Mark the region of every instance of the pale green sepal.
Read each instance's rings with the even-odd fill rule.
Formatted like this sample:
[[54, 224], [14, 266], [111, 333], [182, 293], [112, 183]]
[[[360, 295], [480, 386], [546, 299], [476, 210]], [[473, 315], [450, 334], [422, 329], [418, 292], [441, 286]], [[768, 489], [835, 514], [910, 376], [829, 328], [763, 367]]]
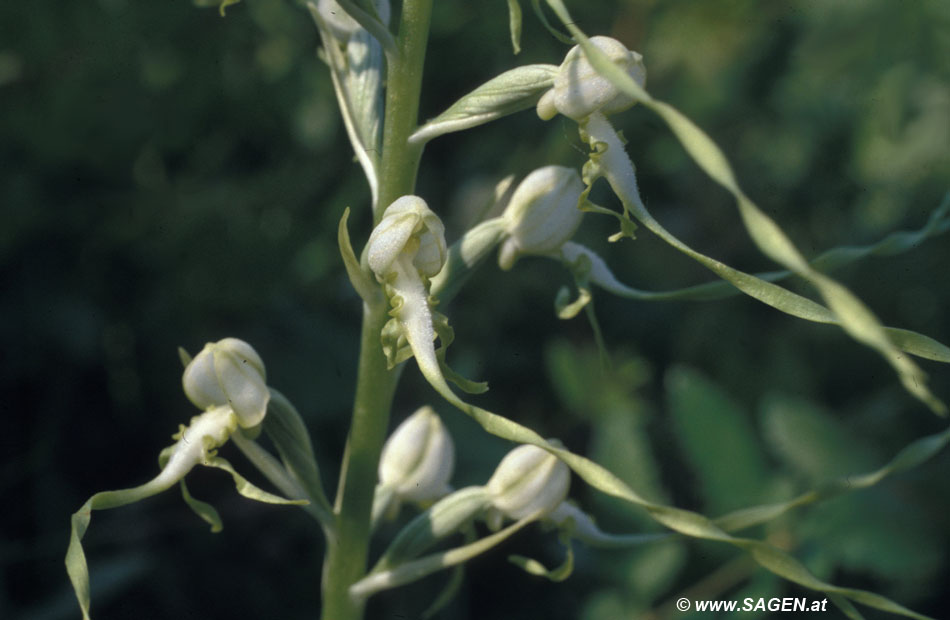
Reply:
[[179, 358], [185, 368], [189, 365], [193, 358], [183, 347], [179, 346], [177, 351], [179, 356]]
[[506, 236], [504, 220], [499, 217], [481, 222], [465, 233], [462, 238], [449, 247], [446, 262], [441, 271], [431, 279], [431, 296], [445, 302], [452, 299], [475, 269]]
[[71, 518], [71, 527], [70, 540], [65, 560], [65, 565], [82, 612], [84, 620], [89, 620], [90, 598], [89, 577], [87, 561], [81, 543], [90, 523], [92, 511], [114, 508], [133, 503], [167, 490], [177, 480], [161, 474], [146, 484], [128, 489], [95, 493]]
[[522, 24], [522, 11], [518, 0], [508, 0], [510, 34], [513, 51], [515, 55], [519, 54], [521, 49], [520, 43]]
[[359, 296], [368, 304], [378, 303], [380, 299], [380, 291], [373, 278], [362, 270], [360, 263], [354, 252], [348, 231], [347, 223], [351, 208], [346, 207], [339, 223], [337, 239], [341, 254], [349, 281]]
[[287, 472], [297, 481], [314, 508], [320, 521], [326, 526], [330, 526], [334, 521], [331, 507], [326, 496], [309, 434], [301, 416], [291, 402], [279, 391], [271, 389], [271, 399], [269, 403], [269, 413], [264, 420], [264, 429], [276, 448]]
[[436, 137], [449, 133], [469, 129], [532, 107], [537, 103], [543, 93], [552, 86], [557, 70], [557, 66], [544, 64], [522, 66], [502, 73], [464, 96], [435, 118], [426, 123], [412, 134], [409, 139], [410, 144], [421, 145]]
[[506, 528], [469, 544], [449, 550], [432, 554], [419, 559], [403, 563], [391, 569], [371, 573], [366, 577], [350, 587], [350, 594], [354, 599], [361, 601], [378, 592], [410, 583], [416, 581], [440, 570], [460, 565], [490, 550], [533, 521], [537, 519], [537, 515], [530, 515]]
[[441, 499], [415, 518], [401, 530], [377, 563], [372, 572], [384, 571], [419, 556], [441, 540], [458, 532], [486, 510], [491, 505], [491, 499], [485, 488], [480, 486], [474, 486], [457, 490]]
[[210, 524], [212, 533], [219, 533], [223, 528], [223, 523], [217, 510], [211, 505], [205, 502], [195, 499], [190, 493], [183, 478], [179, 483], [183, 499], [190, 508], [203, 520]]
[[237, 492], [247, 498], [264, 503], [284, 505], [305, 505], [309, 503], [307, 499], [287, 499], [265, 491], [256, 486], [235, 471], [228, 461], [220, 457], [210, 457], [203, 465], [223, 470], [229, 473], [233, 478]]
[[573, 548], [570, 536], [561, 536], [561, 542], [564, 546], [566, 550], [565, 558], [561, 565], [553, 569], [548, 569], [540, 562], [534, 559], [518, 555], [513, 555], [509, 556], [508, 560], [530, 574], [542, 577], [557, 583], [564, 581], [572, 574], [574, 566], [574, 557]]

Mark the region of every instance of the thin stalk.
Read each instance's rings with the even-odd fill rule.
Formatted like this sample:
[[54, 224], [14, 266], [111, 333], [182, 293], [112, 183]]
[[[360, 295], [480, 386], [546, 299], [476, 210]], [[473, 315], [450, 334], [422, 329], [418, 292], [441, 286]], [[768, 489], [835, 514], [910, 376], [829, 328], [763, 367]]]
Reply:
[[398, 53], [390, 61], [387, 68], [387, 86], [380, 174], [379, 210], [375, 215], [376, 224], [381, 219], [382, 211], [397, 198], [414, 192], [417, 168], [422, 151], [422, 145], [410, 145], [408, 139], [417, 126], [421, 85], [432, 4], [432, 0], [404, 0], [397, 45]]
[[[380, 343], [380, 332], [389, 318], [387, 300], [364, 305], [360, 357], [352, 420], [341, 469], [340, 481], [334, 509], [336, 516], [336, 536], [329, 541], [324, 565], [322, 620], [361, 620], [364, 606], [349, 596], [349, 587], [365, 576], [371, 529], [371, 514], [380, 453], [385, 439], [393, 396], [399, 377], [398, 369], [389, 371]], [[422, 76], [432, 4], [432, 0], [404, 0], [395, 54], [388, 55], [386, 101], [380, 179], [379, 208], [374, 215], [374, 223], [378, 223], [384, 208], [400, 196], [413, 193], [421, 148], [409, 145], [408, 137], [416, 127]]]

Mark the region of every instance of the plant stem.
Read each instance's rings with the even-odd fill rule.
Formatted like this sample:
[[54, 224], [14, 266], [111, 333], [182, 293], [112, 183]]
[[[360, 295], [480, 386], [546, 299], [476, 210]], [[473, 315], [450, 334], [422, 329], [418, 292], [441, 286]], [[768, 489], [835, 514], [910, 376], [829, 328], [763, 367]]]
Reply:
[[[366, 571], [371, 526], [371, 515], [379, 457], [386, 436], [392, 400], [399, 377], [398, 369], [389, 370], [380, 343], [380, 333], [388, 318], [388, 300], [382, 299], [377, 303], [364, 305], [360, 357], [351, 426], [343, 459], [336, 502], [336, 535], [329, 541], [324, 566], [322, 589], [322, 620], [361, 620], [364, 606], [349, 597], [349, 587], [363, 577]], [[421, 148], [408, 145], [408, 138], [417, 123], [422, 74], [432, 5], [432, 0], [404, 0], [396, 53], [389, 57], [378, 210], [374, 215], [374, 223], [378, 223], [384, 208], [400, 196], [413, 193]]]
[[380, 178], [379, 211], [375, 215], [376, 224], [381, 219], [382, 211], [397, 198], [414, 192], [417, 168], [423, 147], [409, 144], [408, 139], [417, 126], [420, 92], [432, 4], [432, 0], [404, 0], [399, 33], [397, 40], [398, 54], [389, 62], [387, 74], [387, 84]]

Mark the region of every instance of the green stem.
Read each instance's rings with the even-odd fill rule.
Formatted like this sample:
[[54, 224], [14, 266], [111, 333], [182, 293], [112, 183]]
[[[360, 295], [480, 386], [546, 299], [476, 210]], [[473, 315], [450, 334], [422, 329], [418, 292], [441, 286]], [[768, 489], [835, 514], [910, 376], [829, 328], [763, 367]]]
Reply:
[[[389, 318], [387, 301], [381, 300], [377, 303], [364, 305], [360, 357], [352, 421], [342, 465], [335, 507], [336, 519], [335, 537], [329, 541], [324, 565], [322, 620], [361, 620], [364, 606], [349, 596], [349, 587], [365, 576], [371, 529], [371, 515], [379, 457], [386, 436], [392, 400], [399, 376], [398, 369], [389, 371], [380, 343], [380, 332]], [[396, 53], [389, 56], [379, 195], [379, 210], [373, 216], [377, 224], [384, 208], [397, 198], [414, 192], [421, 147], [409, 146], [408, 137], [416, 127], [424, 60], [433, 0], [404, 0]]]
[[420, 92], [432, 4], [432, 0], [404, 0], [397, 46], [399, 52], [389, 62], [387, 74], [387, 85], [380, 178], [379, 210], [375, 215], [376, 224], [381, 219], [382, 211], [397, 198], [414, 192], [417, 169], [423, 146], [409, 144], [408, 138], [417, 127]]

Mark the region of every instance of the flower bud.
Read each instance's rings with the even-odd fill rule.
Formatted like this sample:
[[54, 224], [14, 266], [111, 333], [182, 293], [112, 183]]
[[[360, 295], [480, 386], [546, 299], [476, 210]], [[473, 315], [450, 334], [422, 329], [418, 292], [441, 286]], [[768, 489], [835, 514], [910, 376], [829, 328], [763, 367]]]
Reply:
[[264, 365], [258, 354], [247, 342], [234, 338], [227, 338], [214, 343], [208, 343], [201, 352], [192, 359], [185, 369], [183, 377], [184, 391], [191, 402], [201, 409], [207, 410], [214, 407], [229, 406], [235, 413], [242, 428], [250, 428], [260, 424], [264, 417], [270, 397], [267, 385]]
[[419, 409], [400, 424], [387, 441], [382, 450], [378, 471], [380, 484], [391, 488], [400, 499], [415, 501], [435, 500], [449, 491], [448, 483], [454, 470], [454, 445], [451, 437], [437, 414], [431, 407], [426, 406]]
[[[608, 115], [628, 109], [636, 101], [622, 92], [607, 79], [599, 74], [586, 57], [579, 44], [569, 51], [560, 67], [553, 86], [537, 103], [537, 113], [542, 120], [549, 120], [559, 113], [580, 122], [596, 111]], [[611, 61], [629, 74], [642, 87], [646, 80], [646, 71], [640, 54], [629, 50], [617, 40], [602, 36], [590, 37], [590, 42], [609, 57]]]
[[367, 258], [369, 266], [378, 277], [382, 278], [391, 272], [397, 259], [401, 257], [408, 258], [415, 269], [421, 274], [428, 277], [434, 276], [440, 271], [446, 260], [447, 250], [443, 223], [422, 198], [410, 195], [397, 199], [386, 209], [380, 222], [373, 231], [368, 242]]
[[547, 514], [556, 508], [566, 497], [570, 482], [570, 471], [566, 464], [550, 453], [534, 445], [522, 445], [509, 452], [501, 461], [488, 483], [487, 487], [494, 507], [512, 519], [518, 520], [537, 512]]
[[499, 254], [499, 265], [506, 270], [511, 268], [521, 254], [547, 254], [556, 251], [573, 236], [582, 219], [583, 212], [577, 207], [584, 185], [575, 169], [559, 166], [547, 166], [533, 171], [518, 185], [503, 215], [505, 229], [509, 236], [502, 245]]

